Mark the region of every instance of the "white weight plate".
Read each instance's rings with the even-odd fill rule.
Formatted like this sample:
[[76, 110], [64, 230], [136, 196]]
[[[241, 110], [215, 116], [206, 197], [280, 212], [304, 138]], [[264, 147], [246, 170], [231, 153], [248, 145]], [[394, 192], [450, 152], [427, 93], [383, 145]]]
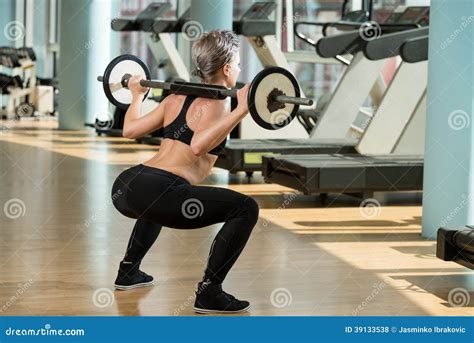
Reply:
[[115, 90], [112, 85], [120, 83], [124, 74], [129, 74], [133, 76], [138, 75], [145, 79], [147, 78], [146, 72], [138, 62], [131, 60], [124, 60], [119, 62], [114, 66], [110, 72], [109, 83], [113, 97], [119, 102], [123, 104], [130, 104], [132, 100], [132, 93], [128, 88], [118, 87]]
[[273, 126], [277, 126], [281, 123], [286, 121], [291, 114], [295, 106], [294, 104], [284, 104], [284, 107], [273, 112], [270, 112], [267, 106], [268, 102], [268, 96], [275, 88], [283, 92], [287, 96], [296, 96], [295, 88], [291, 80], [286, 75], [279, 73], [271, 73], [263, 78], [258, 84], [255, 94], [255, 107], [262, 120]]

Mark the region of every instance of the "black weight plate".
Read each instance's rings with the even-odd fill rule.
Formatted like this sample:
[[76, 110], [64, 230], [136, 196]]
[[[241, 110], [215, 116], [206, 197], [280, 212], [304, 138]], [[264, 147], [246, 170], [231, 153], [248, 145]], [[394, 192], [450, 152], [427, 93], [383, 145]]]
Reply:
[[257, 74], [250, 85], [248, 96], [248, 101], [249, 111], [254, 121], [260, 126], [266, 129], [273, 130], [279, 129], [289, 125], [296, 115], [300, 106], [292, 104], [281, 104], [283, 108], [271, 112], [268, 107], [269, 100], [268, 98], [271, 92], [276, 90], [283, 93], [287, 96], [300, 97], [300, 89], [297, 81], [291, 72], [281, 67], [268, 67]]

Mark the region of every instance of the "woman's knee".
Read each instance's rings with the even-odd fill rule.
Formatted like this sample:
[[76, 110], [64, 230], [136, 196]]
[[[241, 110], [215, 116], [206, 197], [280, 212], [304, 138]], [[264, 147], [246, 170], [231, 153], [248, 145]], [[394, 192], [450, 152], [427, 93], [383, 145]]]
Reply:
[[254, 225], [258, 221], [259, 213], [259, 206], [257, 202], [251, 197], [247, 197], [245, 201], [244, 202], [244, 207], [246, 215], [250, 222]]
[[130, 207], [127, 200], [127, 193], [124, 187], [118, 187], [115, 183], [112, 192], [111, 199], [114, 206], [120, 213], [127, 217], [135, 219], [138, 218], [136, 214]]

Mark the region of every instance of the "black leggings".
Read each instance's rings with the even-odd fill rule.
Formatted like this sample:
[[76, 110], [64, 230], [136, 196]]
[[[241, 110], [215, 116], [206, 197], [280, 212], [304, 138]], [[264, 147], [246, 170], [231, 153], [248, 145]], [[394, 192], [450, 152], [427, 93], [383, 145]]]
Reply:
[[119, 175], [114, 183], [112, 190], [112, 200], [117, 210], [127, 217], [137, 219], [129, 241], [124, 261], [139, 263], [153, 244], [161, 231], [162, 226], [179, 229], [194, 229], [225, 222], [212, 243], [205, 272], [204, 278], [216, 283], [222, 283], [227, 274], [241, 253], [258, 219], [259, 209], [258, 205], [253, 198], [231, 190], [217, 187], [195, 186], [191, 185], [184, 179], [167, 171], [140, 164], [126, 170]]

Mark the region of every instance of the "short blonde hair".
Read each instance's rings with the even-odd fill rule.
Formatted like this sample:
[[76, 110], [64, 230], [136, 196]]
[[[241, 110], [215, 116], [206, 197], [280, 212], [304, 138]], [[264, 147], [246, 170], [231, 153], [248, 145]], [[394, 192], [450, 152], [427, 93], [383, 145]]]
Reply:
[[211, 80], [214, 76], [216, 72], [226, 64], [230, 63], [235, 57], [240, 47], [240, 43], [237, 36], [234, 32], [226, 30], [215, 30], [203, 34], [199, 39], [195, 41], [192, 47], [192, 59], [194, 67], [192, 74], [199, 77], [204, 82]]

